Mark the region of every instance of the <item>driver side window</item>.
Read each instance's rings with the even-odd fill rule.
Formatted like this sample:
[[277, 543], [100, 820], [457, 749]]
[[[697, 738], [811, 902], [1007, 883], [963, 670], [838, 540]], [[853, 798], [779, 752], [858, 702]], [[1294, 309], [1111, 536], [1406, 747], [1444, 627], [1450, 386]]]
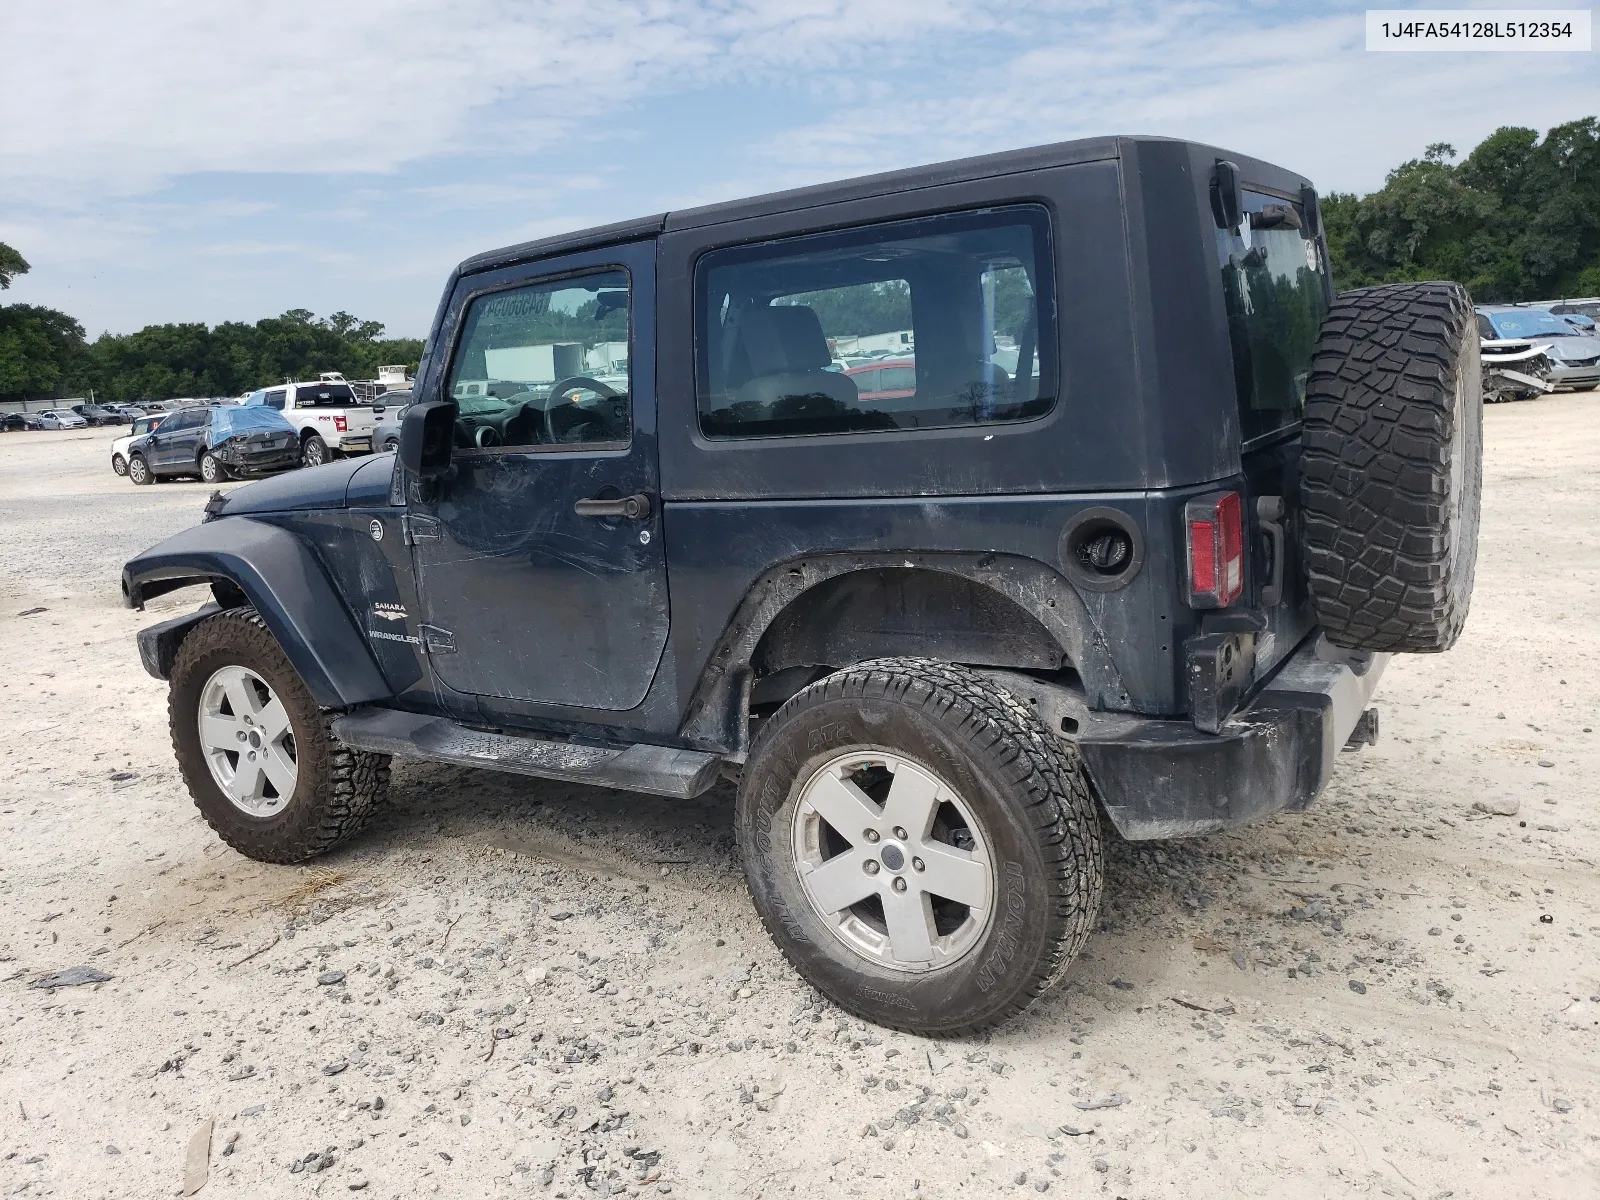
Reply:
[[607, 269], [477, 296], [466, 310], [446, 392], [459, 407], [454, 441], [458, 452], [625, 444], [630, 437], [629, 282], [626, 271]]

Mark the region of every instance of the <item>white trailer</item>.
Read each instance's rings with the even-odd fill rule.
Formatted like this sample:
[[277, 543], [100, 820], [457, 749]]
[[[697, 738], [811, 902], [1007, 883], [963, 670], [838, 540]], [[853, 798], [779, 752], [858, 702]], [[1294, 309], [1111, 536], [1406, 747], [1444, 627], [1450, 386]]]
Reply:
[[567, 342], [528, 345], [485, 350], [485, 366], [489, 378], [547, 385], [585, 372], [582, 343]]

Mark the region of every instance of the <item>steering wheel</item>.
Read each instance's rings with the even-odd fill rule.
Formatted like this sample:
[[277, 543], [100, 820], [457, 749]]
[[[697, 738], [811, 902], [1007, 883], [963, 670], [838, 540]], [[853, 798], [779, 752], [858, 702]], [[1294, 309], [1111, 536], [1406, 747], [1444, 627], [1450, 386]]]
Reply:
[[[605, 425], [608, 433], [612, 432], [610, 424], [602, 414], [588, 410], [574, 410], [572, 406], [564, 404], [564, 397], [571, 392], [586, 390], [595, 392], [604, 400], [619, 400], [624, 395], [606, 384], [591, 377], [575, 376], [561, 381], [552, 388], [544, 403], [545, 441], [550, 444], [588, 440], [582, 437], [572, 438], [573, 433], [597, 421]], [[580, 419], [572, 419], [575, 412]]]

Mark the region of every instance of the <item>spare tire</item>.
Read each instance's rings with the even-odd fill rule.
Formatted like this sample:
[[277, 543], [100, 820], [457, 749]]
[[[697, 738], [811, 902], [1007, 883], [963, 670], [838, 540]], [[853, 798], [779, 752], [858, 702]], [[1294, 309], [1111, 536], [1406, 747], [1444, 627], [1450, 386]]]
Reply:
[[1471, 298], [1464, 287], [1451, 282], [1421, 282], [1352, 290], [1338, 296], [1322, 325], [1307, 386], [1302, 444], [1301, 495], [1309, 587], [1318, 619], [1329, 640], [1338, 647], [1371, 652], [1440, 652], [1454, 644], [1468, 614], [1475, 570], [1482, 476], [1482, 405], [1478, 334]]

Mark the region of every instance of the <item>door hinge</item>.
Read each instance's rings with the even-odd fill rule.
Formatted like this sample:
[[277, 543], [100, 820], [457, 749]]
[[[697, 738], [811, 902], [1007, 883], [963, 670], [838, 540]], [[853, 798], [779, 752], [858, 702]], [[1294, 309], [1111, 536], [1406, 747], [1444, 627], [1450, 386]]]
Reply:
[[408, 546], [424, 540], [437, 540], [440, 536], [440, 522], [436, 518], [418, 514], [403, 514], [401, 519], [404, 541]]
[[456, 650], [453, 632], [432, 625], [422, 624], [419, 630], [423, 647], [426, 652], [432, 654], [454, 654]]

